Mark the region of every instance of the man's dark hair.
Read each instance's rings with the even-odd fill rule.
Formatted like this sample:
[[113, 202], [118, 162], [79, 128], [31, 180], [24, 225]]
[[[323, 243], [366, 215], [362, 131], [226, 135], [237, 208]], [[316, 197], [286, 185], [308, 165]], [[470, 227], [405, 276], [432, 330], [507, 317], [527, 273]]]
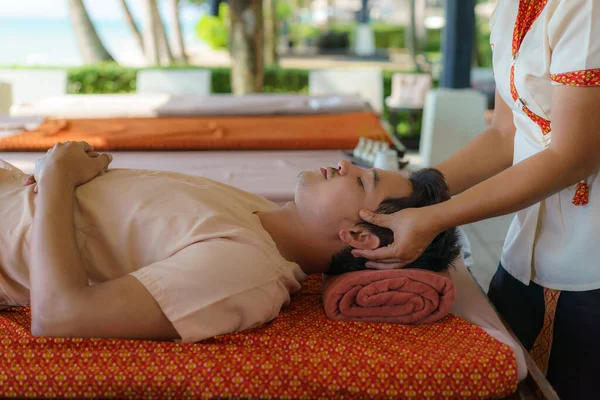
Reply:
[[[380, 204], [376, 211], [377, 213], [386, 214], [394, 213], [406, 208], [415, 208], [428, 206], [445, 201], [450, 198], [448, 189], [443, 176], [438, 170], [430, 168], [420, 170], [411, 174], [409, 178], [412, 185], [413, 191], [409, 196], [398, 198], [387, 198]], [[447, 270], [460, 254], [460, 241], [456, 228], [451, 228], [439, 234], [425, 250], [419, 258], [404, 268], [416, 268], [439, 272]], [[327, 274], [337, 275], [342, 273], [367, 269], [365, 265], [368, 260], [364, 258], [354, 257], [351, 253], [353, 247], [347, 246], [332, 257]], [[374, 225], [364, 221], [360, 221], [356, 223], [379, 237], [381, 247], [387, 246], [393, 242], [394, 238], [392, 230]]]

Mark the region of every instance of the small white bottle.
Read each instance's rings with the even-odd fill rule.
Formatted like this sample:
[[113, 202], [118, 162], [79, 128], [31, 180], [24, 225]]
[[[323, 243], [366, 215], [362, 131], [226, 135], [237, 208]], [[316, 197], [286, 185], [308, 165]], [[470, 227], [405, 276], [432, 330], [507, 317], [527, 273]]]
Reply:
[[380, 151], [381, 147], [381, 142], [377, 141], [376, 141], [372, 147], [370, 152], [368, 153], [366, 161], [367, 161], [372, 164], [375, 160], [376, 154]]
[[366, 140], [366, 144], [363, 148], [363, 149], [359, 154], [358, 158], [364, 161], [368, 160], [368, 155], [371, 153], [374, 143], [372, 140], [367, 138]]
[[366, 138], [364, 137], [360, 137], [359, 140], [358, 145], [354, 148], [353, 153], [353, 157], [358, 158], [360, 158], [360, 155], [361, 153], [364, 149], [366, 145]]

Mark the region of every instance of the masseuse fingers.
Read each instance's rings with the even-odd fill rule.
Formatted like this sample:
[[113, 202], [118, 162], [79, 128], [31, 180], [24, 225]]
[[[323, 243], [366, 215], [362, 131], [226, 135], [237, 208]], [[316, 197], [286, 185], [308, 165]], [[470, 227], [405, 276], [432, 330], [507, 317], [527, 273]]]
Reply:
[[408, 264], [404, 262], [389, 262], [391, 263], [383, 262], [379, 262], [369, 261], [366, 263], [366, 267], [370, 269], [385, 270], [398, 269], [402, 268]]
[[368, 210], [362, 209], [359, 214], [361, 218], [365, 221], [373, 224], [379, 226], [383, 227], [390, 228], [393, 220], [393, 214], [380, 214], [374, 213]]
[[361, 257], [366, 258], [370, 260], [378, 261], [390, 259], [398, 259], [395, 248], [392, 246], [382, 247], [374, 250], [362, 249], [353, 249], [351, 254], [355, 257]]

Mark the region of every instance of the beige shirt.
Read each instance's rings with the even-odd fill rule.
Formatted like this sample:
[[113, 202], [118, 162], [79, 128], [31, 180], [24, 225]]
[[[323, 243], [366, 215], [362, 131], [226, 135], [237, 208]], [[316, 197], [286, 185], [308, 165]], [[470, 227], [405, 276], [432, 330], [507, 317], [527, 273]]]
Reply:
[[[76, 239], [91, 285], [129, 274], [137, 278], [153, 296], [185, 342], [191, 342], [221, 334], [247, 329], [267, 322], [276, 317], [282, 307], [289, 303], [291, 293], [299, 289], [305, 275], [297, 264], [289, 262], [280, 255], [271, 237], [263, 228], [254, 212], [270, 210], [278, 206], [263, 198], [208, 179], [175, 173], [134, 170], [113, 170], [76, 189], [74, 217]], [[35, 211], [32, 188], [21, 186], [26, 176], [6, 163], [0, 166], [0, 199], [0, 304], [29, 304], [29, 249], [32, 217]]]
[[[541, 0], [525, 2], [531, 5], [529, 19], [533, 22], [520, 41], [515, 35], [515, 24], [527, 25], [527, 12], [519, 10], [519, 0], [504, 0], [499, 2], [490, 23], [494, 70], [498, 90], [504, 101], [512, 108], [516, 130], [514, 145], [514, 164], [544, 150], [551, 143], [552, 93], [553, 85], [600, 86], [600, 0]], [[596, 244], [600, 233], [600, 184], [597, 171], [586, 179], [589, 190], [589, 204], [577, 206], [572, 203], [577, 186], [569, 187], [537, 204], [518, 212], [509, 229], [502, 256], [502, 263], [508, 272], [525, 284], [531, 280], [543, 286], [554, 289], [580, 291], [600, 288], [600, 247]], [[600, 135], [600, 127], [588, 134]], [[514, 84], [511, 91], [511, 80]]]

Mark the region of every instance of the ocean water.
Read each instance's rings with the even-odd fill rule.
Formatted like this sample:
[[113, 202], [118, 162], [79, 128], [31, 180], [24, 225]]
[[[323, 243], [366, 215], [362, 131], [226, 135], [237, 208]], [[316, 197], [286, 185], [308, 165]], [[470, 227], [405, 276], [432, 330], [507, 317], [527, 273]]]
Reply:
[[[77, 66], [82, 64], [74, 32], [69, 19], [28, 19], [0, 18], [0, 66], [27, 65], [50, 66]], [[97, 32], [108, 51], [118, 62], [124, 65], [143, 65], [144, 59], [141, 51], [136, 41], [123, 21], [93, 21]], [[195, 22], [182, 22], [182, 29], [186, 48], [206, 48], [206, 45], [197, 38], [194, 31]]]

